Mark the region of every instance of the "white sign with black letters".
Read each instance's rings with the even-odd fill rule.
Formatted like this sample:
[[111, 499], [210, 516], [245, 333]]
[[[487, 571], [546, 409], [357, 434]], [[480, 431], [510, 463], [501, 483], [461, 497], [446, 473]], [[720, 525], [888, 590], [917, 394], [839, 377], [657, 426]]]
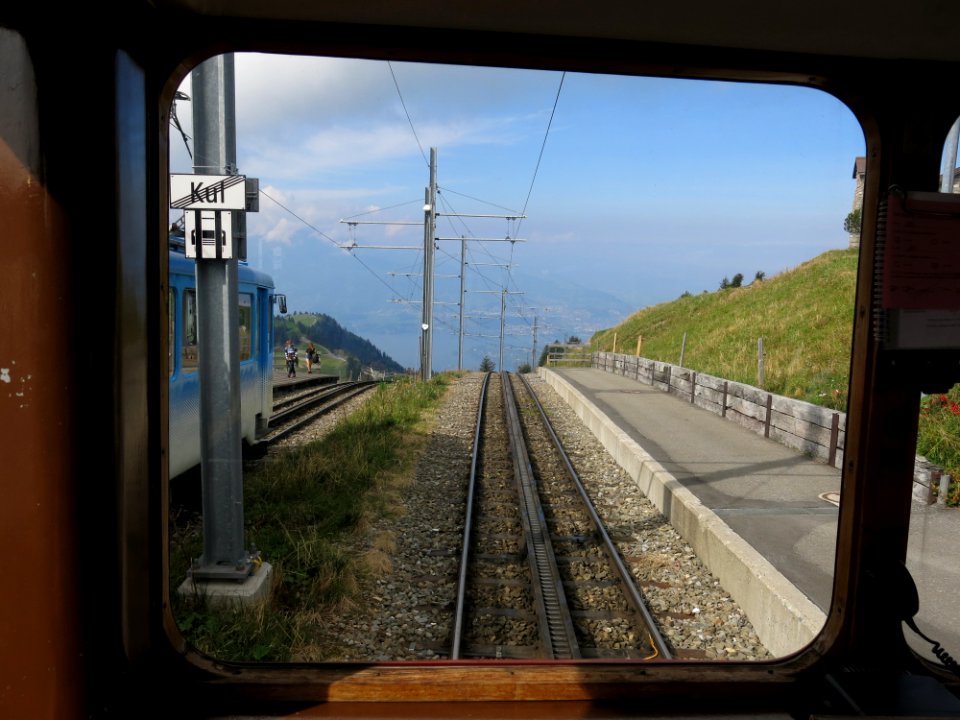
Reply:
[[244, 210], [246, 205], [245, 175], [219, 176], [188, 174], [170, 174], [170, 207], [174, 209], [187, 210]]

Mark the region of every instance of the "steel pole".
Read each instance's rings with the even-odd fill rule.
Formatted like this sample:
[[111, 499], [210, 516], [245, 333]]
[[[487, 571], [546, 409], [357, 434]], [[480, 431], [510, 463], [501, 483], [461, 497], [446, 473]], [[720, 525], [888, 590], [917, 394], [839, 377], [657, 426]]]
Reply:
[[505, 314], [505, 300], [507, 292], [505, 288], [501, 294], [500, 334], [499, 335], [499, 359], [498, 372], [503, 372], [504, 348], [504, 336]]
[[425, 191], [424, 214], [424, 264], [423, 283], [422, 340], [421, 377], [425, 382], [432, 377], [433, 294], [434, 244], [435, 235], [436, 201], [436, 181], [437, 151], [435, 147], [430, 149], [430, 178], [429, 185]]
[[465, 269], [466, 239], [462, 237], [461, 242], [460, 275], [460, 291], [459, 314], [458, 361], [458, 371], [462, 371], [463, 367], [464, 318], [465, 308]]
[[[251, 564], [244, 542], [239, 363], [238, 264], [235, 250], [232, 259], [198, 259], [196, 263], [200, 399], [203, 553], [198, 565], [191, 571], [194, 578], [202, 579], [247, 577]], [[236, 174], [236, 153], [234, 75], [234, 55], [228, 54], [209, 59], [192, 72], [192, 104], [195, 138], [194, 173], [222, 175]]]

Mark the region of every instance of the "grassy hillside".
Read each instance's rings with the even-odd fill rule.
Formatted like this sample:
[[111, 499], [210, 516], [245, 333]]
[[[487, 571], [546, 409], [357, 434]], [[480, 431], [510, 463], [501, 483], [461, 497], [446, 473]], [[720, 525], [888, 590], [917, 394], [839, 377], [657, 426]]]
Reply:
[[616, 327], [596, 333], [591, 341], [592, 349], [610, 351], [617, 335], [617, 352], [635, 353], [638, 336], [642, 336], [641, 356], [671, 363], [679, 363], [683, 333], [688, 333], [683, 365], [696, 371], [758, 386], [757, 365], [758, 338], [763, 337], [765, 357], [765, 390], [831, 407], [846, 408], [857, 257], [857, 250], [835, 250], [823, 254], [791, 270], [744, 287], [687, 296], [641, 310]]
[[[322, 313], [310, 313], [306, 312], [274, 317], [274, 334], [276, 347], [281, 349], [287, 339], [291, 339], [302, 354], [307, 343], [312, 340], [321, 350], [325, 362], [320, 371], [338, 375], [339, 365], [346, 364], [345, 372], [353, 377], [364, 366], [370, 366], [377, 370], [396, 373], [402, 373], [404, 369], [389, 356], [367, 340], [356, 335], [342, 327], [331, 317]], [[335, 352], [338, 358], [330, 357]]]

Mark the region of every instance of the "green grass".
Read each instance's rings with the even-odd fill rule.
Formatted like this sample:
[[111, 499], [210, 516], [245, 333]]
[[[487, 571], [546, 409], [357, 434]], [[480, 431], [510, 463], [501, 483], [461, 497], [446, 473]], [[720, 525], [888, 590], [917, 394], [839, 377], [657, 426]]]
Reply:
[[[939, 466], [956, 481], [960, 479], [960, 385], [956, 385], [945, 394], [925, 396], [921, 401], [918, 434], [917, 452], [931, 462]], [[960, 489], [955, 481], [947, 502], [952, 505], [960, 504]]]
[[[683, 365], [697, 371], [757, 386], [757, 337], [763, 337], [766, 360], [764, 389], [835, 409], [846, 410], [855, 282], [858, 256], [856, 250], [838, 250], [825, 253], [794, 269], [746, 287], [687, 296], [639, 311], [617, 327], [596, 333], [590, 342], [593, 350], [611, 351], [615, 332], [618, 352], [635, 353], [638, 335], [643, 335], [641, 356], [678, 364], [683, 333], [688, 333]], [[960, 384], [944, 395], [929, 396], [920, 401], [917, 452], [955, 478], [960, 478]], [[960, 503], [960, 490], [953, 489], [949, 503]]]
[[[290, 661], [305, 634], [310, 634], [305, 619], [322, 606], [348, 598], [365, 569], [361, 557], [347, 550], [372, 517], [392, 512], [399, 502], [403, 477], [413, 463], [409, 449], [421, 433], [420, 422], [423, 412], [439, 403], [449, 379], [440, 374], [427, 384], [402, 379], [379, 387], [361, 409], [340, 423], [326, 438], [277, 456], [244, 476], [244, 511], [247, 548], [255, 544], [275, 570], [275, 582], [269, 606], [253, 611], [220, 611], [208, 608], [202, 599], [173, 597], [173, 613], [182, 632], [196, 648], [222, 660]], [[196, 516], [171, 516], [171, 588], [179, 587], [191, 560], [202, 552], [200, 521]]]
[[596, 333], [591, 340], [591, 349], [611, 351], [616, 331], [618, 352], [635, 353], [638, 336], [642, 335], [641, 356], [665, 362], [679, 363], [683, 334], [688, 333], [683, 365], [703, 373], [758, 386], [757, 360], [758, 338], [763, 337], [765, 358], [765, 390], [833, 408], [846, 409], [858, 250], [835, 250], [823, 254], [795, 268], [748, 286], [682, 297], [676, 300], [640, 310], [617, 327]]

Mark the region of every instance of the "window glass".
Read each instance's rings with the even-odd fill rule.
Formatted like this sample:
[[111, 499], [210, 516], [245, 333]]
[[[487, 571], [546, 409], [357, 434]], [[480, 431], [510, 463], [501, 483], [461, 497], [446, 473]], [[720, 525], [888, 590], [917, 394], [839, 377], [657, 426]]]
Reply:
[[253, 322], [253, 300], [250, 294], [240, 293], [239, 298], [239, 355], [241, 361], [250, 360], [252, 352], [252, 344], [254, 339], [255, 329]]
[[[643, 488], [579, 422], [561, 433], [611, 486], [593, 487], [622, 555], [635, 564], [638, 582], [678, 659], [763, 660], [795, 652], [816, 636], [830, 609], [841, 485], [865, 147], [862, 131], [849, 109], [829, 94], [802, 87], [253, 54], [235, 56], [237, 168], [259, 182], [259, 211], [247, 214], [247, 261], [298, 309], [272, 319], [281, 378], [273, 393], [321, 370], [306, 349], [322, 350], [324, 372], [351, 377], [422, 370], [527, 369], [548, 362], [577, 390], [596, 390], [597, 408], [618, 422], [642, 417], [624, 431], [675, 481], [674, 490]], [[462, 471], [446, 466], [449, 457], [469, 451], [471, 433], [439, 408], [442, 448], [422, 465], [454, 484], [441, 486], [398, 459], [385, 471], [367, 468], [346, 483], [347, 457], [299, 462], [289, 476], [297, 492], [320, 488], [317, 508], [269, 507], [264, 498], [281, 499], [279, 476], [243, 477], [247, 531], [269, 562], [277, 564], [275, 628], [245, 628], [243, 644], [211, 635], [205, 608], [181, 605], [177, 617], [189, 640], [208, 653], [233, 660], [378, 661], [449, 659], [451, 577], [456, 576]], [[599, 607], [607, 579], [585, 569], [574, 605], [580, 621], [615, 639], [589, 657], [627, 657], [609, 607]], [[172, 172], [192, 172], [191, 83], [183, 83], [169, 142]], [[481, 591], [470, 601], [520, 638], [529, 626], [528, 612], [498, 603], [526, 591], [519, 580], [505, 590]], [[257, 315], [253, 295], [240, 295], [240, 359], [256, 361]], [[706, 507], [719, 534], [708, 548], [698, 533], [670, 525], [682, 507]], [[197, 538], [189, 522], [173, 530], [172, 586], [181, 584]], [[184, 302], [184, 367], [196, 367], [194, 295]], [[510, 658], [499, 631], [470, 639], [475, 651]], [[243, 416], [270, 417], [269, 401], [251, 410], [258, 387], [243, 388]], [[556, 530], [569, 565], [583, 530]], [[729, 565], [707, 563], [715, 551], [744, 552]], [[379, 418], [372, 435], [392, 433], [403, 421]], [[483, 558], [507, 575], [509, 550]], [[461, 387], [454, 403], [461, 412], [475, 401]], [[753, 582], [760, 559], [775, 569]], [[657, 410], [648, 418], [631, 401]], [[512, 537], [514, 528], [483, 531]], [[435, 196], [423, 201], [433, 175]], [[709, 429], [686, 430], [703, 419]], [[280, 472], [273, 456], [266, 473]]]
[[197, 318], [196, 291], [192, 289], [186, 289], [183, 295], [183, 305], [182, 314], [183, 322], [181, 366], [184, 372], [195, 372], [198, 365]]
[[[917, 586], [920, 604], [915, 620], [918, 630], [956, 658], [960, 654], [960, 606], [956, 601], [954, 589], [960, 577], [960, 555], [953, 551], [950, 540], [954, 534], [960, 495], [960, 384], [919, 397], [919, 410], [917, 456], [914, 476], [907, 564]], [[957, 147], [960, 124], [959, 118], [945, 139], [941, 168], [939, 192], [954, 195], [960, 190], [960, 171], [957, 167]], [[906, 641], [923, 657], [933, 660], [933, 645], [905, 626]]]

